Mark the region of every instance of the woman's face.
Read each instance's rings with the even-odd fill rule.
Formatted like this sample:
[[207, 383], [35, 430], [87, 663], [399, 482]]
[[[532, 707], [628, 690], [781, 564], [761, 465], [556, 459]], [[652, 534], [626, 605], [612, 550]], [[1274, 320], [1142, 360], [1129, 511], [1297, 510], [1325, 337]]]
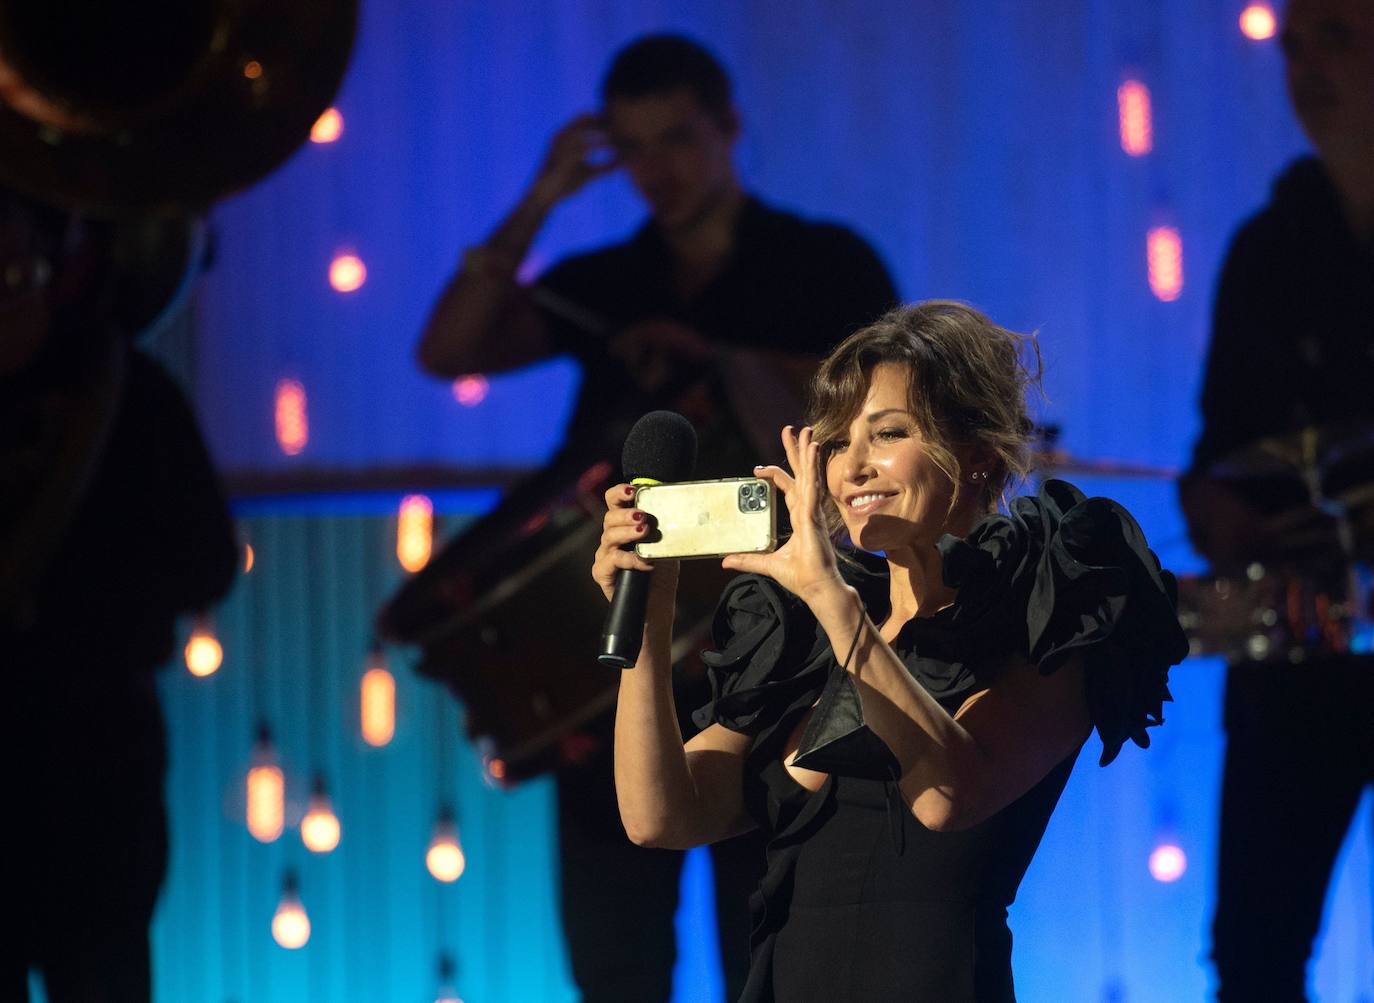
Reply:
[[[866, 399], [845, 433], [831, 441], [826, 467], [827, 488], [837, 504], [851, 539], [862, 550], [891, 552], [914, 547], [933, 546], [943, 533], [954, 530], [949, 512], [956, 485], [931, 457], [908, 404], [909, 373], [905, 367], [892, 362], [874, 367]], [[958, 455], [965, 477], [969, 469], [965, 456]]]

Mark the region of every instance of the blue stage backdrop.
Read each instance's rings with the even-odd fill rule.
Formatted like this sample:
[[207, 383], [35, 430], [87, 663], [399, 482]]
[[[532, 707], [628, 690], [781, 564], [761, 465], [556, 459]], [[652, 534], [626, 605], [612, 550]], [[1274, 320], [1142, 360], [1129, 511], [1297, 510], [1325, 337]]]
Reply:
[[[455, 389], [417, 374], [411, 359], [418, 328], [465, 246], [482, 239], [527, 184], [551, 134], [566, 118], [591, 107], [601, 70], [617, 46], [648, 30], [681, 29], [710, 43], [734, 71], [744, 126], [739, 158], [749, 187], [780, 206], [850, 223], [876, 243], [907, 298], [966, 298], [1009, 326], [1038, 331], [1048, 365], [1040, 416], [1063, 427], [1061, 445], [1079, 456], [1178, 468], [1188, 457], [1214, 277], [1230, 234], [1264, 199], [1272, 176], [1304, 147], [1284, 95], [1277, 42], [1248, 40], [1237, 28], [1241, 0], [1066, 0], [1053, 4], [912, 0], [748, 2], [403, 0], [364, 3], [358, 50], [337, 104], [343, 132], [333, 143], [308, 144], [272, 179], [216, 209], [217, 263], [201, 288], [195, 393], [217, 461], [234, 474], [373, 473], [383, 468], [450, 467], [479, 479], [540, 464], [559, 443], [578, 372], [566, 359]], [[396, 583], [394, 503], [336, 499], [303, 512], [257, 506], [243, 520], [260, 560], [217, 617], [226, 664], [208, 680], [167, 674], [174, 860], [154, 934], [159, 1000], [255, 1003], [435, 999], [437, 953], [454, 953], [459, 993], [470, 1003], [572, 999], [557, 923], [549, 786], [537, 781], [508, 794], [484, 788], [451, 701], [394, 657], [399, 709], [394, 743], [374, 750], [358, 738], [356, 701], [372, 610]], [[1028, 1002], [1201, 1000], [1211, 979], [1206, 957], [1221, 743], [1218, 663], [1199, 659], [1176, 669], [1171, 718], [1148, 753], [1132, 748], [1105, 771], [1085, 752], [1013, 911], [1019, 996]], [[258, 715], [272, 723], [298, 810], [313, 770], [325, 771], [344, 827], [341, 847], [326, 857], [308, 855], [293, 828], [271, 846], [254, 842], [242, 825], [242, 780]], [[1372, 986], [1367, 839], [1347, 847], [1314, 974], [1319, 999], [1352, 1000]], [[537, 243], [531, 268], [633, 229], [642, 212], [621, 178], [597, 183], [558, 211]], [[1194, 571], [1169, 480], [1078, 479], [1086, 491], [1118, 496], [1137, 513], [1167, 565]], [[689, 871], [677, 1000], [712, 1000], [702, 874]], [[430, 879], [421, 859], [439, 801], [453, 799], [470, 868], [451, 887]], [[297, 869], [314, 935], [294, 953], [274, 944], [269, 928], [285, 867]], [[1187, 870], [1172, 884], [1152, 880], [1146, 858], [1166, 836], [1187, 853]], [[1132, 119], [1131, 156], [1123, 145], [1119, 87], [1133, 79], [1149, 90], [1151, 117]], [[287, 421], [294, 456], [281, 449], [274, 418], [281, 381], [290, 381], [307, 423]], [[490, 492], [435, 501], [447, 532], [491, 501]], [[346, 253], [361, 259], [367, 279], [351, 293], [330, 288], [330, 261]], [[1157, 227], [1167, 240], [1150, 278], [1146, 234]]]

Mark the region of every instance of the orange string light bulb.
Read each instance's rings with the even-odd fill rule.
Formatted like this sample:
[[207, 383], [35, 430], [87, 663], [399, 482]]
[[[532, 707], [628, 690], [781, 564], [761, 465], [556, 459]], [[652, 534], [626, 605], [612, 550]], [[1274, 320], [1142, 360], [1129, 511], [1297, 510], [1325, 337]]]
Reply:
[[1175, 227], [1163, 225], [1152, 227], [1147, 233], [1147, 270], [1149, 286], [1156, 297], [1163, 302], [1173, 302], [1179, 298], [1184, 284], [1183, 249], [1180, 233]]
[[451, 809], [445, 808], [440, 813], [435, 826], [433, 837], [426, 854], [426, 865], [432, 876], [441, 882], [452, 883], [462, 875], [466, 865], [465, 856], [459, 842], [456, 822]]
[[261, 842], [273, 842], [283, 834], [285, 821], [284, 775], [277, 761], [277, 756], [267, 727], [263, 725], [259, 727], [246, 784], [246, 822], [250, 833]]
[[427, 564], [431, 556], [433, 543], [433, 506], [431, 500], [423, 495], [409, 495], [402, 499], [398, 510], [396, 554], [399, 562], [407, 571], [417, 572]]
[[278, 381], [275, 393], [274, 417], [277, 442], [282, 452], [289, 456], [299, 455], [309, 442], [309, 426], [307, 396], [303, 385], [299, 380], [285, 378]]
[[327, 791], [323, 776], [316, 775], [308, 810], [301, 822], [300, 829], [302, 840], [307, 849], [320, 854], [329, 853], [338, 846], [341, 836], [341, 823], [332, 808], [332, 803]]
[[213, 674], [221, 667], [223, 658], [222, 646], [215, 636], [208, 614], [200, 614], [194, 620], [191, 632], [184, 650], [185, 663], [189, 672], [195, 677], [205, 677]]
[[1153, 148], [1151, 95], [1147, 86], [1139, 80], [1128, 79], [1119, 86], [1117, 91], [1118, 101], [1120, 143], [1124, 152], [1133, 157], [1142, 156], [1150, 152]]
[[361, 730], [364, 739], [370, 746], [381, 747], [386, 745], [394, 738], [395, 726], [395, 680], [388, 668], [385, 654], [379, 645], [373, 647], [368, 657], [366, 670], [362, 679], [360, 692]]
[[281, 947], [291, 950], [299, 949], [307, 943], [310, 937], [311, 927], [310, 921], [299, 894], [296, 878], [293, 872], [287, 871], [283, 879], [283, 893], [272, 921], [272, 933], [275, 940]]

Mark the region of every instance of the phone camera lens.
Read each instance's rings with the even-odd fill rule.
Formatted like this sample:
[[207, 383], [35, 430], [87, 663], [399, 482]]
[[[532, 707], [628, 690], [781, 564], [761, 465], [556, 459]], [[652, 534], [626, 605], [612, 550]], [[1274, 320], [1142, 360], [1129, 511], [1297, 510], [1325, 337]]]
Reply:
[[766, 486], [762, 482], [754, 484], [754, 492], [757, 496], [762, 497], [766, 495]]

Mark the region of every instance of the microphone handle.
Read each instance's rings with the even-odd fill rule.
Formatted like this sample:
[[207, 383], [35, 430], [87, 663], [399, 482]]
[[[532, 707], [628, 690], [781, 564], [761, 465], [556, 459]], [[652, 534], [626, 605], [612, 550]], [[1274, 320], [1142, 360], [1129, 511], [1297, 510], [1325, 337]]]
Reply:
[[624, 568], [617, 573], [616, 584], [602, 634], [598, 662], [606, 666], [624, 669], [632, 667], [637, 661], [641, 646], [652, 573], [636, 569]]

